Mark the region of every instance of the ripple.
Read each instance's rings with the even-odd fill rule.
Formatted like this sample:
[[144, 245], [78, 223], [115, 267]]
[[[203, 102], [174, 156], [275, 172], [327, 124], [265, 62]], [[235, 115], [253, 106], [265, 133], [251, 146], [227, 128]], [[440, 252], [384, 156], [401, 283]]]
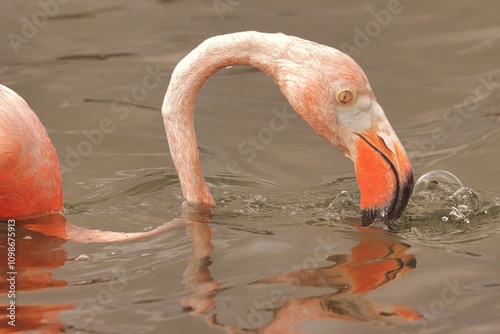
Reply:
[[112, 58], [123, 57], [134, 56], [137, 54], [125, 52], [120, 52], [122, 53], [96, 54], [78, 54], [62, 56], [56, 58], [57, 61], [72, 60], [106, 60]]
[[464, 290], [475, 291], [500, 291], [500, 279], [492, 279], [494, 280], [489, 280], [477, 281], [467, 285], [463, 287]]

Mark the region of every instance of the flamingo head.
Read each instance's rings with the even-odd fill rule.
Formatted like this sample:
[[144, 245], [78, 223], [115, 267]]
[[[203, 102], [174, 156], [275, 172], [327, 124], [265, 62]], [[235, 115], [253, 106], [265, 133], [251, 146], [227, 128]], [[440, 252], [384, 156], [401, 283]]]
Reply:
[[49, 213], [62, 213], [62, 182], [58, 160], [53, 146], [45, 129], [35, 114], [21, 97], [12, 90], [0, 84], [0, 219], [33, 217]]
[[413, 188], [413, 175], [411, 163], [402, 145], [377, 101], [366, 76], [361, 68], [353, 59], [341, 52], [332, 48], [315, 50], [315, 59], [320, 61], [311, 61], [312, 55], [302, 61], [300, 70], [288, 71], [286, 76], [282, 77], [282, 89], [294, 108], [311, 127], [316, 132], [354, 162], [358, 184], [360, 189], [362, 221], [365, 226], [369, 225], [391, 229], [393, 221], [399, 217], [407, 204]]

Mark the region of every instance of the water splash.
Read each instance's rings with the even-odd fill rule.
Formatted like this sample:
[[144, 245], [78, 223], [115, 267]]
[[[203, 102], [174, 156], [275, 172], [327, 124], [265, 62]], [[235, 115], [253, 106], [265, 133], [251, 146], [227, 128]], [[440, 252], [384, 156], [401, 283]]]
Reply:
[[435, 170], [422, 175], [417, 181], [409, 204], [404, 215], [398, 222], [398, 232], [410, 239], [417, 239], [431, 241], [463, 240], [476, 238], [471, 232], [479, 229], [487, 223], [498, 220], [499, 212], [498, 199], [488, 200], [483, 200], [478, 192], [471, 188], [463, 185], [459, 178], [447, 171], [441, 170]]
[[459, 189], [463, 187], [462, 182], [456, 176], [451, 173], [447, 171], [441, 170], [436, 170], [427, 173], [423, 175], [416, 181], [414, 189], [414, 193], [430, 196], [434, 195], [438, 195], [440, 193], [446, 194]]

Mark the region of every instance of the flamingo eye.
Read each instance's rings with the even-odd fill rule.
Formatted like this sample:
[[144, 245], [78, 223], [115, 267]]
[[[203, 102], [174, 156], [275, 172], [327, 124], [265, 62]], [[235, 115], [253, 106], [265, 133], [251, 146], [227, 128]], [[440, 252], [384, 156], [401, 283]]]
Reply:
[[353, 89], [349, 88], [341, 88], [337, 94], [336, 93], [336, 98], [337, 102], [343, 105], [347, 105], [351, 103], [355, 98], [355, 92]]

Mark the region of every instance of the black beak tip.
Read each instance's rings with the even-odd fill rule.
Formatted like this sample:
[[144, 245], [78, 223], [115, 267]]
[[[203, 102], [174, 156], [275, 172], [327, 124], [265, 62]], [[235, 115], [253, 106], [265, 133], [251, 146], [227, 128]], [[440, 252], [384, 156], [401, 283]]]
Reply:
[[363, 209], [361, 212], [361, 216], [362, 226], [369, 227], [384, 229], [392, 229], [395, 227], [393, 221], [389, 219], [387, 207], [384, 208], [378, 207], [367, 209]]
[[366, 208], [361, 210], [362, 220], [362, 225], [367, 226], [385, 229], [394, 229], [395, 225], [394, 221], [399, 218], [407, 205], [413, 189], [414, 183], [413, 173], [410, 171], [403, 180], [400, 180], [391, 200], [383, 207]]

